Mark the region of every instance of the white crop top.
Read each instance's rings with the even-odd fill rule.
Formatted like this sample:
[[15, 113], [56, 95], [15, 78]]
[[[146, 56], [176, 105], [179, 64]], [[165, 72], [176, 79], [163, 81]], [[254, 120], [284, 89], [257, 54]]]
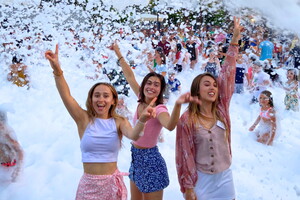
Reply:
[[80, 146], [82, 154], [82, 162], [87, 163], [97, 163], [116, 162], [118, 157], [118, 153], [120, 149], [121, 145], [117, 130], [116, 123], [114, 118], [106, 119], [102, 119], [96, 118], [94, 123], [89, 123], [84, 133], [80, 143]]

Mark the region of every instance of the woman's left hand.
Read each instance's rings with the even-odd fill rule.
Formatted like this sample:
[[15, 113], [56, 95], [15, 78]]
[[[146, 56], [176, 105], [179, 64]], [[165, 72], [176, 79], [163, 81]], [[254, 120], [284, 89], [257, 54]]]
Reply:
[[240, 18], [234, 17], [233, 23], [234, 21], [234, 27], [232, 41], [230, 42], [234, 43], [238, 43], [238, 41], [241, 37], [241, 34], [240, 34], [243, 28], [244, 27], [240, 26]]

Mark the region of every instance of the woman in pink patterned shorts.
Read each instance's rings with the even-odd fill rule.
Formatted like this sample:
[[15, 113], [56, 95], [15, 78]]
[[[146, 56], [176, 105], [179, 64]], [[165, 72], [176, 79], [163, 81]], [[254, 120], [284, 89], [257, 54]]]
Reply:
[[79, 136], [81, 141], [80, 146], [82, 154], [82, 158], [84, 173], [79, 183], [76, 196], [76, 200], [127, 200], [127, 191], [123, 179], [124, 173], [119, 172], [117, 165], [118, 152], [121, 146], [121, 140], [123, 135], [133, 140], [137, 140], [141, 131], [143, 130], [145, 122], [155, 115], [155, 111], [152, 107], [156, 99], [150, 103], [148, 107], [144, 109], [138, 122], [133, 129], [127, 119], [117, 114], [115, 110], [118, 103], [118, 95], [114, 87], [108, 83], [97, 83], [89, 91], [86, 103], [86, 110], [82, 109], [71, 95], [70, 90], [64, 76], [58, 60], [58, 45], [56, 45], [56, 49], [54, 53], [51, 51], [46, 51], [45, 56], [49, 61], [53, 71], [57, 88], [65, 106], [77, 125]]

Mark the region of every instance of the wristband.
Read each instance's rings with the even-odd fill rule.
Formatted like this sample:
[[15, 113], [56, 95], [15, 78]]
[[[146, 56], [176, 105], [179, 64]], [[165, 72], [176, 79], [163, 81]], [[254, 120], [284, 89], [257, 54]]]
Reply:
[[54, 72], [56, 71], [53, 71], [54, 76], [61, 76], [63, 73], [62, 69], [61, 72], [57, 73]]
[[117, 65], [120, 66], [120, 61], [123, 57], [124, 60], [123, 56], [119, 58], [117, 62]]

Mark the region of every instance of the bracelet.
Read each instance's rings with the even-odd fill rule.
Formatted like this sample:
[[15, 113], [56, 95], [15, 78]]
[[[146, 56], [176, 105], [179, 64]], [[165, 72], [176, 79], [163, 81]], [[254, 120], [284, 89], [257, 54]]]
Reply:
[[63, 71], [62, 70], [58, 73], [55, 73], [55, 71], [53, 71], [54, 76], [59, 76], [63, 75]]
[[123, 57], [124, 60], [123, 56], [119, 58], [117, 62], [117, 65], [120, 66], [120, 61]]
[[146, 122], [142, 122], [139, 120], [136, 122], [139, 123], [143, 125], [145, 125]]
[[118, 61], [119, 63], [120, 61], [123, 57], [123, 56], [119, 58]]
[[235, 46], [239, 47], [238, 46], [240, 45], [237, 43], [230, 43], [230, 45]]

